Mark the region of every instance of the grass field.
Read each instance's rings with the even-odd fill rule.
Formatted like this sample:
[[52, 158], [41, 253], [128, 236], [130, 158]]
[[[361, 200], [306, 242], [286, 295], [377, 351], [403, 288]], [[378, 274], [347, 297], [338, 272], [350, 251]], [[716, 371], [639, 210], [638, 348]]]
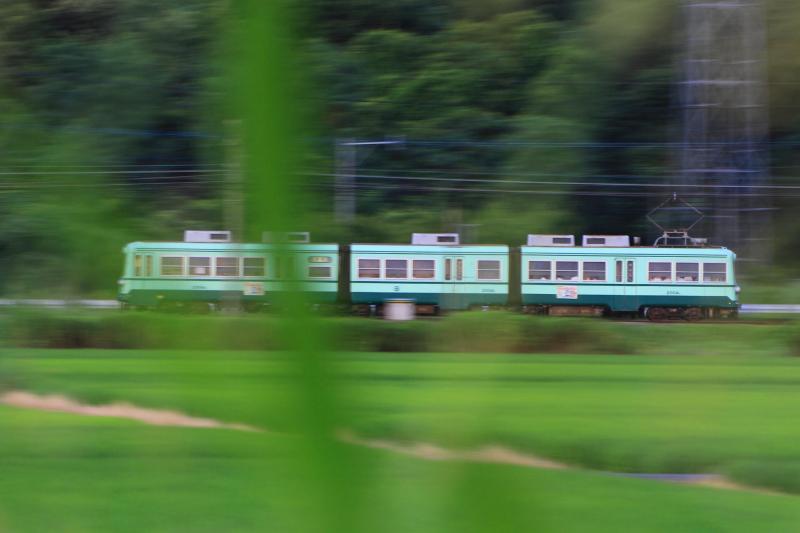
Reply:
[[323, 405], [302, 401], [309, 391], [294, 358], [279, 353], [105, 350], [5, 350], [0, 353], [0, 388], [67, 394], [93, 404], [121, 400], [268, 428], [272, 433], [254, 434], [231, 431], [149, 427], [129, 421], [0, 408], [0, 531], [131, 531], [312, 530], [331, 531], [618, 531], [633, 524], [636, 531], [793, 531], [800, 522], [800, 497], [717, 490], [614, 477], [585, 471], [540, 471], [510, 466], [429, 462], [335, 444], [309, 423], [319, 410], [321, 427], [348, 427], [361, 435], [466, 448], [497, 444], [591, 469], [634, 472], [710, 472], [726, 474], [737, 481], [793, 493], [800, 492], [800, 427], [793, 422], [800, 407], [800, 359], [764, 356], [673, 357], [572, 355], [329, 354], [320, 369], [327, 376]]

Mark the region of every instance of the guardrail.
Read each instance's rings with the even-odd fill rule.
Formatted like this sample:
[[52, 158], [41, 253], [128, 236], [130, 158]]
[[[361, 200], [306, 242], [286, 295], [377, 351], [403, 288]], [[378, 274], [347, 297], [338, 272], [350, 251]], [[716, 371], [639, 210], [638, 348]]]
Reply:
[[740, 308], [740, 314], [765, 314], [769, 313], [778, 314], [795, 314], [800, 313], [800, 305], [794, 304], [742, 304]]
[[120, 307], [120, 303], [115, 300], [82, 299], [0, 299], [0, 307], [23, 307], [27, 306], [32, 307], [62, 308], [73, 307], [101, 309], [116, 309]]
[[[116, 309], [120, 308], [120, 303], [115, 300], [89, 299], [0, 299], [0, 308], [5, 307], [25, 307], [66, 308], [73, 307], [99, 309]], [[740, 308], [740, 314], [800, 314], [800, 304], [742, 304]]]

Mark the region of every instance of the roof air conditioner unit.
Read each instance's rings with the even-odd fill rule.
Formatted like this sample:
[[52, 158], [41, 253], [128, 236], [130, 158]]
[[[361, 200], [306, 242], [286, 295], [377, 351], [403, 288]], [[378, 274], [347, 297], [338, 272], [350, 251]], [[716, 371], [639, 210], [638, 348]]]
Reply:
[[411, 243], [415, 245], [460, 245], [460, 238], [458, 233], [413, 233]]
[[583, 235], [582, 245], [585, 247], [630, 247], [630, 237], [626, 235]]
[[209, 231], [187, 230], [184, 233], [184, 242], [203, 242], [207, 243], [212, 242], [217, 242], [228, 243], [232, 242], [230, 231]]
[[527, 246], [551, 246], [570, 247], [575, 246], [574, 235], [551, 235], [529, 234], [527, 238]]

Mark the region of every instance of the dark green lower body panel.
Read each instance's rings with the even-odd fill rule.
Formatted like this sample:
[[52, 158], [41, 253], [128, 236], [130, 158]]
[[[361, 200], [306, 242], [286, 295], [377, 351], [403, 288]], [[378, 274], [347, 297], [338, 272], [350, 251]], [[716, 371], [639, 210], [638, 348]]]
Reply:
[[407, 293], [385, 292], [356, 292], [351, 294], [352, 304], [374, 304], [379, 305], [388, 300], [399, 299], [413, 300], [416, 304], [425, 305], [436, 305], [443, 309], [466, 309], [471, 306], [488, 305], [506, 305], [508, 301], [508, 295], [503, 293], [464, 293], [460, 294], [454, 293]]
[[[242, 291], [222, 291], [192, 290], [182, 291], [178, 290], [168, 291], [133, 290], [129, 294], [118, 294], [118, 300], [129, 305], [151, 307], [160, 305], [164, 303], [177, 302], [183, 303], [196, 302], [207, 302], [211, 303], [228, 302], [235, 302], [263, 304], [275, 303], [284, 299], [289, 295], [284, 292], [270, 292], [257, 296], [243, 295]], [[337, 292], [303, 291], [299, 293], [303, 299], [316, 303], [335, 303], [337, 298]]]
[[592, 295], [580, 296], [576, 299], [560, 299], [552, 295], [544, 295], [522, 294], [522, 305], [549, 305], [602, 306], [617, 312], [628, 312], [637, 311], [644, 307], [695, 307], [738, 308], [737, 302], [725, 297], [665, 296], [618, 296]]

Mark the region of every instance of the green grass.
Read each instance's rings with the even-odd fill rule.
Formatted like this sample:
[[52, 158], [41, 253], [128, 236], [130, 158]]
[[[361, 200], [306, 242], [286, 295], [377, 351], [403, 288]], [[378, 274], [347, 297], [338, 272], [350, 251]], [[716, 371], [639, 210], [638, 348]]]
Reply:
[[[711, 472], [727, 474], [740, 481], [800, 493], [797, 473], [800, 468], [800, 426], [792, 423], [800, 409], [800, 359], [758, 356], [673, 357], [570, 355], [381, 354], [329, 354], [330, 394], [338, 411], [335, 423], [369, 436], [439, 443], [459, 448], [498, 444], [595, 469], [636, 472]], [[259, 425], [282, 433], [303, 431], [302, 389], [298, 387], [298, 368], [291, 356], [253, 352], [7, 350], [0, 353], [0, 382], [9, 388], [68, 394], [95, 403], [124, 400], [146, 406], [179, 408], [191, 414]]]
[[771, 283], [751, 282], [744, 280], [740, 283], [742, 290], [740, 297], [740, 302], [751, 304], [796, 304], [800, 303], [800, 281], [796, 280], [787, 279], [785, 280], [777, 280]]
[[6, 437], [0, 441], [0, 528], [4, 531], [164, 531], [324, 531], [373, 532], [556, 531], [617, 532], [623, 530], [650, 531], [792, 531], [800, 519], [800, 502], [796, 497], [720, 491], [571, 471], [539, 471], [507, 466], [427, 462], [374, 451], [345, 448], [327, 451], [345, 468], [331, 474], [307, 464], [314, 451], [303, 439], [215, 430], [198, 430], [148, 427], [129, 422], [0, 408], [0, 427]]
[[[745, 323], [671, 323], [625, 322], [610, 320], [526, 316], [518, 313], [493, 311], [456, 313], [445, 318], [398, 323], [375, 319], [318, 316], [313, 322], [314, 337], [328, 349], [349, 352], [397, 352], [564, 353], [678, 355], [800, 355], [800, 322], [794, 319], [777, 322], [758, 317]], [[42, 348], [95, 348], [229, 350], [274, 350], [291, 347], [292, 335], [286, 336], [278, 316], [272, 315], [227, 316], [172, 315], [159, 313], [24, 309], [0, 314], [3, 346]]]

